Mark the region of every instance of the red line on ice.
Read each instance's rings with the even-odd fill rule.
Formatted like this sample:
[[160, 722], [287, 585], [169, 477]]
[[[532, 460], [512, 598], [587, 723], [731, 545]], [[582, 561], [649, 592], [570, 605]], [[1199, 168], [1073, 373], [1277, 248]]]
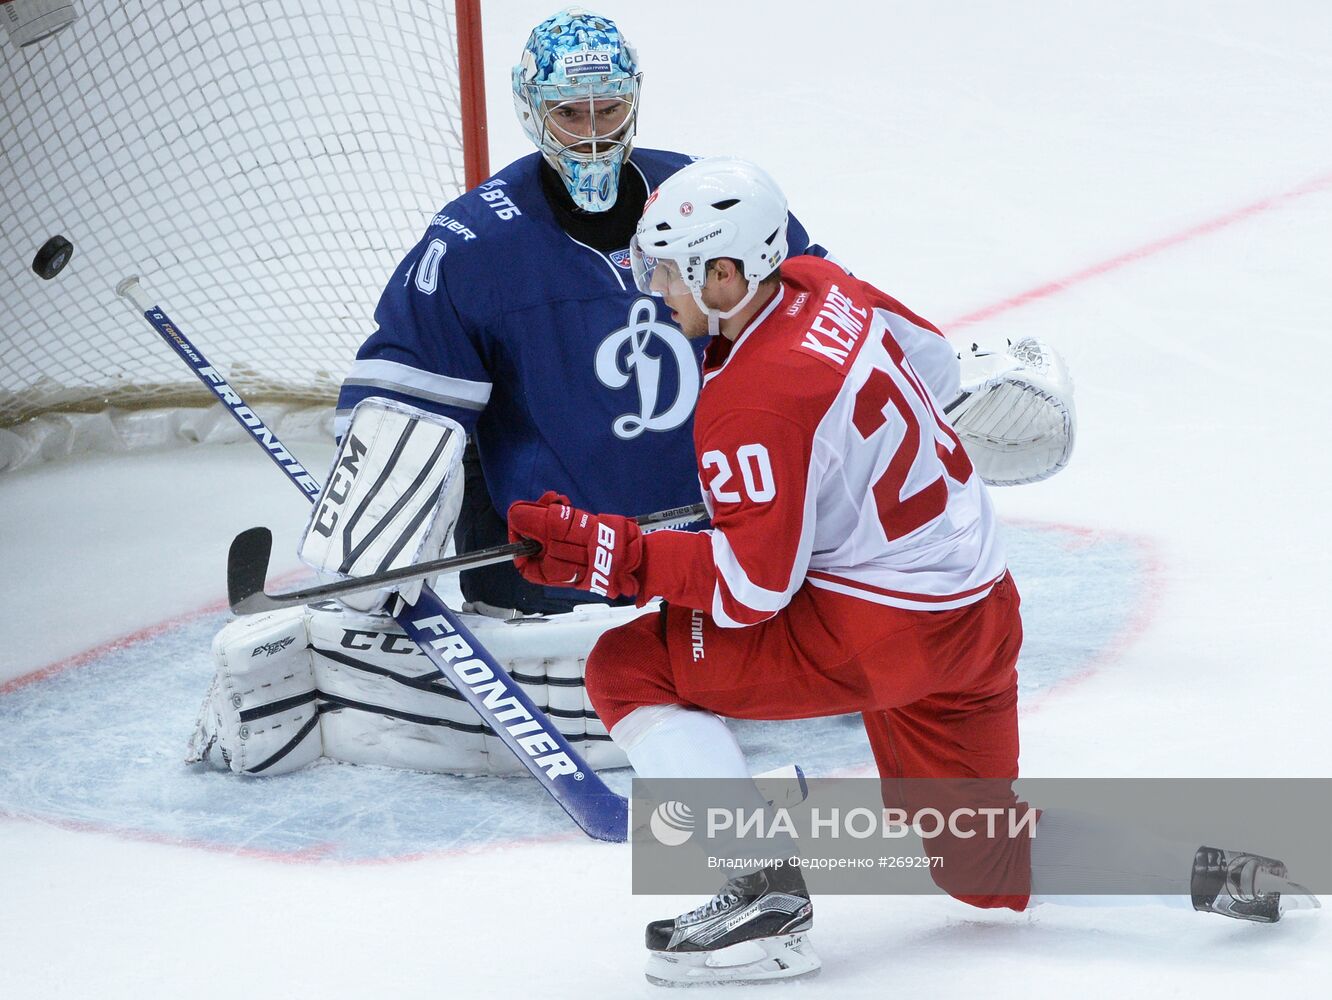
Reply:
[[206, 615], [219, 613], [228, 607], [226, 601], [219, 601], [111, 640], [72, 656], [52, 663], [0, 685], [0, 696], [45, 680], [55, 675], [78, 667], [112, 653], [155, 638], [163, 634]]
[[145, 843], [204, 850], [209, 852], [283, 863], [305, 863], [322, 860], [336, 848], [330, 844], [313, 845], [299, 850], [284, 851], [249, 847], [195, 839], [116, 825], [107, 822], [71, 819], [29, 812], [14, 812], [0, 811], [0, 818], [37, 823], [73, 832], [102, 834]]
[[[0, 697], [7, 694], [96, 660], [106, 655], [153, 639], [167, 632], [205, 616], [217, 614], [228, 609], [227, 601], [217, 601], [207, 605], [110, 640], [84, 651], [62, 659], [0, 684]], [[270, 583], [283, 584], [308, 575], [307, 570], [296, 570], [274, 578]]]
[[102, 821], [78, 820], [26, 811], [11, 812], [0, 810], [0, 820], [29, 822], [76, 833], [100, 834], [138, 842], [203, 851], [212, 854], [228, 855], [266, 862], [298, 865], [315, 863], [338, 867], [371, 867], [455, 858], [504, 850], [568, 843], [595, 844], [576, 830], [546, 836], [516, 837], [501, 842], [424, 850], [405, 854], [376, 857], [341, 857], [336, 855], [337, 844], [319, 843], [297, 850], [266, 849], [166, 834], [126, 827]]
[[1289, 202], [1332, 187], [1332, 171], [1281, 193], [1264, 198], [1170, 235], [1159, 238], [1110, 258], [944, 323], [942, 327], [946, 332], [959, 327], [975, 324], [1024, 305], [1057, 295], [1066, 289], [1161, 252], [1223, 229], [1261, 214], [1284, 206]]

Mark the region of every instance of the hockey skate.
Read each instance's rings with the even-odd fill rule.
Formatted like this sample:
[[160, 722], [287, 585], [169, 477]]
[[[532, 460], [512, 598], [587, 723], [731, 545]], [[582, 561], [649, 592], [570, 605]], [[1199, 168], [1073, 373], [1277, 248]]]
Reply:
[[646, 944], [651, 954], [644, 974], [655, 985], [672, 987], [727, 983], [748, 983], [796, 977], [817, 972], [821, 964], [813, 950], [808, 933], [812, 926], [812, 907], [799, 865], [772, 866], [730, 880], [710, 902], [676, 918], [654, 921], [646, 929]]
[[1286, 865], [1278, 860], [1247, 853], [1229, 851], [1203, 846], [1196, 852], [1191, 883], [1192, 900], [1195, 910], [1218, 913], [1234, 918], [1275, 924], [1286, 910], [1318, 908], [1320, 903], [1305, 887], [1289, 880]]

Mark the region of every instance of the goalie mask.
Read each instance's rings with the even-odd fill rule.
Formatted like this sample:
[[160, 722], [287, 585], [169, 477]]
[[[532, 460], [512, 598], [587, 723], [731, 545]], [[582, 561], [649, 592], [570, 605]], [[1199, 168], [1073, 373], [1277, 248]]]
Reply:
[[[788, 253], [788, 212], [786, 198], [771, 176], [751, 162], [731, 157], [713, 157], [692, 163], [664, 181], [648, 200], [630, 247], [636, 285], [641, 292], [659, 296], [690, 291], [698, 307], [709, 317], [709, 332], [717, 336], [720, 320], [735, 316], [753, 299], [762, 280], [776, 270]], [[708, 262], [720, 258], [737, 259], [748, 285], [746, 296], [724, 313], [706, 306], [701, 295], [708, 278]]]
[[512, 70], [512, 86], [515, 109], [525, 132], [562, 179], [576, 206], [587, 212], [605, 212], [616, 203], [621, 168], [632, 150], [641, 80], [634, 49], [611, 20], [572, 6], [543, 21], [531, 33], [519, 63]]

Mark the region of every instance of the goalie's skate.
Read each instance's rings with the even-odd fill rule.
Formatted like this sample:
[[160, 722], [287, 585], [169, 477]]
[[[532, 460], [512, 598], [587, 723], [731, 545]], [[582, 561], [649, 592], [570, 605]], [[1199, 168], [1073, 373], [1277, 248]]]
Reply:
[[1319, 908], [1319, 902], [1305, 887], [1289, 880], [1286, 865], [1277, 860], [1243, 852], [1226, 851], [1204, 846], [1196, 852], [1191, 885], [1192, 901], [1196, 910], [1221, 914], [1239, 919], [1272, 923], [1277, 922], [1283, 913], [1290, 910]]
[[650, 955], [645, 972], [647, 979], [656, 985], [676, 987], [734, 982], [747, 983], [789, 978], [815, 973], [821, 966], [807, 934], [812, 926], [812, 906], [798, 866], [767, 867], [755, 873], [731, 879], [709, 903], [674, 919], [655, 921], [647, 926], [646, 942]]

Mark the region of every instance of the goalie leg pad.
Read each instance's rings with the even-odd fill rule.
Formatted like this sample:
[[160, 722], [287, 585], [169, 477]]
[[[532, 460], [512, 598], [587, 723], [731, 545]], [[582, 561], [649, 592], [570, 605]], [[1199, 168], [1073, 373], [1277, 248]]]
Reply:
[[[303, 766], [322, 755], [343, 762], [466, 775], [525, 775], [518, 761], [390, 617], [352, 611], [330, 602], [240, 619], [227, 625], [213, 642], [217, 670], [190, 746], [189, 762], [211, 759], [241, 774], [280, 774]], [[584, 681], [585, 659], [602, 632], [642, 613], [639, 609], [588, 606], [552, 619], [525, 619], [517, 623], [464, 614], [464, 622], [595, 770], [628, 766], [623, 753], [613, 742], [589, 702]]]
[[346, 610], [331, 603], [308, 608], [316, 682], [325, 706], [321, 724], [325, 754], [334, 760], [435, 772], [477, 775], [491, 773], [484, 742], [485, 725], [390, 617]]
[[[307, 609], [315, 678], [324, 709], [321, 725], [325, 755], [341, 761], [465, 775], [506, 775], [526, 773], [502, 743], [389, 617], [353, 612], [330, 602]], [[555, 618], [510, 622], [465, 613], [461, 618], [476, 637], [546, 713], [593, 768], [624, 767], [627, 762], [592, 709], [583, 679], [587, 654], [603, 631], [643, 612], [638, 609], [589, 606]]]
[[266, 615], [242, 618], [229, 623], [215, 637], [212, 649], [217, 672], [206, 697], [189, 748], [187, 763], [216, 760], [237, 774], [275, 775], [297, 770], [322, 756], [318, 703], [304, 609], [285, 609]]

